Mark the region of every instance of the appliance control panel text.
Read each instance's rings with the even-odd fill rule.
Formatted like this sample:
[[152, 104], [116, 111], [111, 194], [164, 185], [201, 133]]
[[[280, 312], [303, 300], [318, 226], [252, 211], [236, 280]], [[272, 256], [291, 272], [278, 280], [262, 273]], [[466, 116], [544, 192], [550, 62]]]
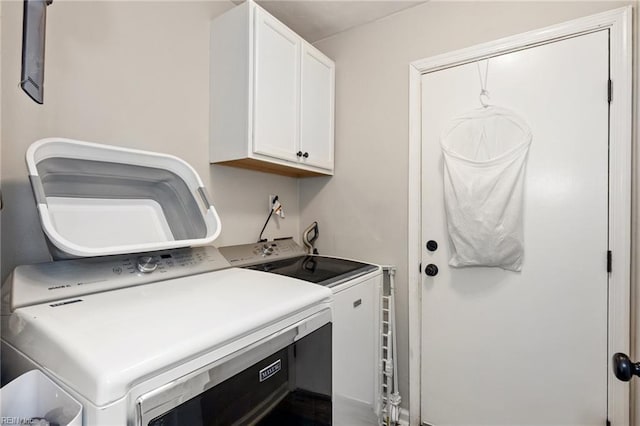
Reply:
[[[12, 310], [25, 306], [63, 300], [68, 298], [171, 279], [228, 268], [231, 266], [217, 249], [211, 245], [202, 247], [177, 249], [140, 254], [124, 255], [77, 259], [18, 266], [3, 286], [2, 297], [3, 308]], [[21, 283], [14, 286], [13, 282]]]
[[305, 250], [292, 239], [289, 238], [285, 239], [272, 241], [223, 247], [219, 249], [222, 254], [229, 262], [234, 267], [242, 267], [262, 263], [268, 260], [276, 260], [302, 256], [306, 254]]

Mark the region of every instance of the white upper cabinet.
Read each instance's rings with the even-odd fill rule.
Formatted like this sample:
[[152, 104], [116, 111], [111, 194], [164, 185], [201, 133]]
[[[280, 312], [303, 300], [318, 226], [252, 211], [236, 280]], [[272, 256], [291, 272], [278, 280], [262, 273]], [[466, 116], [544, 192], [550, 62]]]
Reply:
[[334, 158], [334, 119], [334, 86], [335, 64], [324, 55], [308, 43], [304, 42], [302, 47], [301, 76], [300, 136], [300, 152], [302, 152], [301, 161], [306, 164], [333, 170]]
[[334, 85], [335, 65], [332, 61], [255, 3], [249, 0], [215, 19], [211, 28], [211, 158], [211, 162], [293, 176], [333, 175], [334, 129]]
[[297, 161], [298, 133], [298, 110], [300, 71], [300, 38], [283, 24], [257, 7], [255, 13], [254, 95], [253, 128], [253, 149], [255, 153], [262, 154], [285, 160]]

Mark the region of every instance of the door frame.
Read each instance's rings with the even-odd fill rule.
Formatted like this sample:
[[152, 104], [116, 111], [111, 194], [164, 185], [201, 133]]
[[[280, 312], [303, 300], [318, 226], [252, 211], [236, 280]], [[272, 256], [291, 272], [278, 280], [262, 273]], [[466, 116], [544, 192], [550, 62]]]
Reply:
[[[608, 305], [608, 360], [616, 352], [630, 353], [631, 256], [631, 193], [632, 157], [632, 6], [627, 6], [544, 28], [412, 62], [409, 66], [409, 134], [408, 231], [409, 361], [409, 425], [416, 426], [421, 423], [421, 357], [422, 277], [418, 267], [421, 260], [421, 75], [428, 73], [533, 47], [605, 29], [610, 29], [610, 77], [613, 83], [609, 130], [610, 155], [609, 164], [609, 247], [612, 252], [612, 271], [609, 275]], [[630, 413], [630, 400], [629, 385], [617, 380], [609, 368], [608, 383], [608, 416], [613, 425], [629, 425]]]

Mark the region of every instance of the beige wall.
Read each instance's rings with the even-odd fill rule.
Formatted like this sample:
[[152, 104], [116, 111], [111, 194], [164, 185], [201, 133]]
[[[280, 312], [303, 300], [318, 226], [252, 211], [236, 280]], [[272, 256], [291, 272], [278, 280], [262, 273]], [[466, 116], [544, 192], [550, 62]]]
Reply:
[[408, 65], [412, 61], [618, 7], [633, 2], [440, 2], [432, 1], [370, 24], [337, 35], [316, 43], [317, 47], [336, 61], [336, 175], [332, 178], [313, 178], [300, 183], [301, 211], [301, 224], [318, 219], [320, 226], [319, 249], [321, 253], [364, 259], [380, 263], [397, 265], [399, 371], [402, 406], [408, 407], [408, 352], [420, 349], [408, 347], [407, 251], [408, 119]]
[[278, 193], [285, 207], [286, 217], [268, 228], [267, 236], [299, 236], [298, 184], [295, 179], [208, 164], [209, 106], [209, 20], [234, 6], [230, 1], [198, 2], [132, 2], [106, 1], [84, 2], [56, 0], [48, 10], [45, 85], [45, 105], [34, 104], [18, 87], [20, 68], [22, 13], [22, 1], [3, 2], [1, 34], [2, 68], [2, 189], [5, 201], [2, 222], [2, 280], [15, 265], [47, 260], [48, 255], [28, 181], [24, 155], [28, 145], [39, 138], [57, 136], [164, 152], [179, 156], [193, 165], [204, 181], [222, 219], [222, 233], [216, 244], [223, 245], [255, 241], [266, 217], [269, 194]]

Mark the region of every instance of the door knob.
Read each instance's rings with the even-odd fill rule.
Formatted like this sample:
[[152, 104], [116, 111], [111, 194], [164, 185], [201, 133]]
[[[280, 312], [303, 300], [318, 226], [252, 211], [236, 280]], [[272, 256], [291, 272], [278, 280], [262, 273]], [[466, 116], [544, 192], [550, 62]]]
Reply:
[[302, 151], [298, 151], [296, 154], [296, 156], [301, 157], [302, 157], [303, 154]]
[[425, 274], [428, 276], [436, 276], [438, 273], [438, 268], [436, 265], [432, 264], [428, 264], [425, 268]]
[[437, 242], [433, 240], [429, 240], [426, 244], [426, 247], [428, 251], [432, 252], [436, 251], [438, 247], [438, 243]]
[[622, 353], [615, 353], [612, 359], [613, 366], [613, 370], [615, 375], [619, 380], [627, 382], [635, 375], [640, 377], [640, 363], [636, 363], [632, 362], [626, 354]]
[[309, 157], [309, 153], [307, 152], [306, 152], [302, 155], [304, 158], [308, 158]]

